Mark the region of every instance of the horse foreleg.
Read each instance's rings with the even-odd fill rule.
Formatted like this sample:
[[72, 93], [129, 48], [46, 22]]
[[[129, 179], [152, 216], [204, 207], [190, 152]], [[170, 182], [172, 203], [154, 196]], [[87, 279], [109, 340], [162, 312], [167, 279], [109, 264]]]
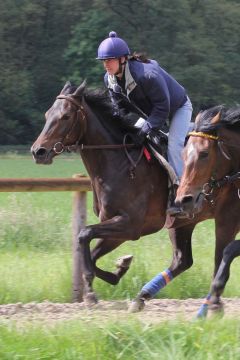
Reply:
[[93, 238], [94, 238], [90, 228], [85, 228], [80, 231], [78, 238], [79, 242], [79, 244], [80, 260], [82, 265], [82, 269], [83, 291], [83, 299], [86, 304], [93, 304], [97, 303], [97, 299], [95, 294], [92, 288], [92, 284], [94, 277], [94, 267], [91, 259], [90, 248], [90, 243]]
[[101, 257], [115, 249], [123, 243], [126, 239], [99, 239], [95, 247], [91, 252], [91, 256], [95, 267], [95, 273], [97, 277], [113, 285], [117, 285], [121, 278], [128, 270], [132, 261], [133, 257], [132, 255], [123, 256], [118, 259], [116, 263], [117, 270], [114, 272], [110, 272], [103, 270], [96, 266], [96, 261]]
[[[238, 227], [239, 209], [232, 207], [232, 211], [226, 217], [226, 213], [223, 211], [220, 212], [222, 216], [218, 216], [215, 220], [216, 246], [215, 244], [215, 261], [213, 279], [214, 279], [217, 273], [223, 258], [224, 251], [227, 247], [230, 242], [234, 241], [235, 237], [238, 232]], [[222, 309], [222, 305], [220, 296], [216, 296], [211, 297], [209, 302], [211, 306], [211, 309], [216, 311]], [[231, 209], [231, 204], [229, 204], [229, 205]]]
[[193, 262], [192, 255], [191, 239], [193, 230], [196, 224], [192, 224], [187, 226], [175, 229], [170, 229], [169, 232], [170, 237], [173, 247], [173, 255], [172, 262], [169, 268], [155, 276], [151, 281], [144, 285], [140, 292], [130, 305], [129, 312], [135, 312], [140, 311], [144, 308], [145, 300], [148, 300], [152, 298], [164, 287], [174, 278], [192, 266]]
[[208, 295], [201, 306], [197, 314], [197, 318], [202, 318], [207, 316], [208, 306], [212, 303], [219, 302], [220, 297], [224, 291], [225, 287], [230, 275], [230, 267], [233, 260], [238, 256], [240, 256], [240, 240], [234, 240], [228, 244], [225, 248], [223, 252], [223, 257], [216, 275], [211, 285], [211, 289]]
[[[119, 244], [128, 239], [134, 239], [139, 238], [139, 234], [134, 233], [131, 226], [129, 226], [129, 218], [126, 214], [121, 216], [116, 216], [111, 219], [95, 225], [88, 226], [80, 231], [79, 236], [79, 244], [80, 256], [82, 264], [83, 280], [83, 284], [84, 288], [83, 291], [84, 295], [83, 295], [85, 303], [96, 303], [97, 299], [92, 286], [93, 281], [95, 274], [95, 270], [99, 277], [104, 277], [102, 272], [94, 266], [94, 262], [99, 256], [100, 256], [100, 251], [97, 255], [97, 250], [95, 250], [95, 256], [93, 251], [94, 260], [93, 262], [92, 257], [90, 250], [90, 243], [92, 239], [97, 238], [108, 240], [108, 245], [110, 240], [111, 239], [115, 239], [116, 246], [121, 245]], [[106, 246], [104, 250], [102, 248], [102, 255], [114, 249], [114, 245], [110, 246]]]
[[220, 297], [223, 292], [230, 275], [230, 266], [233, 260], [238, 256], [240, 256], [240, 240], [234, 240], [228, 244], [224, 250], [223, 254], [223, 258], [217, 273], [212, 283], [211, 288], [211, 292], [212, 296], [218, 296]]

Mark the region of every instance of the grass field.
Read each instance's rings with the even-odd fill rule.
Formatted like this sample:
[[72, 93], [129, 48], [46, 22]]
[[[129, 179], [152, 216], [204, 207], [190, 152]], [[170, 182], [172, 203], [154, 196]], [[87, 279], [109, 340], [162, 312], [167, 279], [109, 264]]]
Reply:
[[[172, 322], [154, 326], [147, 326], [126, 316], [126, 322], [99, 324], [95, 323], [69, 322], [46, 328], [41, 325], [27, 326], [23, 329], [13, 325], [0, 325], [0, 359], [57, 359], [110, 359], [175, 359], [240, 359], [240, 332], [239, 321], [215, 320], [218, 322], [196, 323]], [[72, 196], [70, 192], [44, 193], [0, 193], [0, 304], [23, 302], [40, 302], [46, 299], [56, 302], [71, 302], [71, 278], [72, 270], [71, 247], [71, 228]], [[133, 298], [145, 282], [168, 266], [171, 259], [171, 248], [167, 231], [163, 230], [157, 234], [145, 237], [138, 241], [125, 243], [119, 248], [99, 261], [99, 265], [105, 269], [114, 269], [114, 262], [119, 256], [130, 253], [135, 256], [131, 269], [116, 287], [104, 283], [96, 278], [94, 286], [99, 298], [109, 300]], [[213, 267], [214, 241], [214, 225], [211, 220], [198, 225], [193, 235], [193, 248], [194, 264], [192, 268], [171, 283], [157, 295], [163, 298], [196, 298], [206, 296], [210, 284]], [[1, 177], [70, 177], [76, 173], [86, 173], [77, 155], [57, 158], [51, 166], [36, 166], [29, 155], [21, 155], [9, 152], [1, 155], [0, 160]], [[231, 276], [224, 294], [227, 297], [240, 296], [239, 278], [240, 262], [237, 258], [232, 267]], [[88, 193], [88, 223], [96, 223], [97, 219], [92, 212], [92, 195]]]
[[184, 323], [180, 321], [153, 326], [145, 325], [128, 317], [128, 321], [108, 322], [103, 324], [93, 321], [89, 323], [82, 321], [65, 322], [54, 326], [35, 326], [29, 325], [22, 328], [0, 326], [0, 360], [13, 360], [17, 359], [32, 360], [119, 360], [193, 360], [240, 360], [239, 338], [240, 330], [239, 320], [219, 320], [216, 327], [216, 321], [189, 323]]
[[[71, 294], [71, 270], [72, 266], [71, 247], [72, 192], [51, 192], [33, 193], [0, 193], [0, 218], [1, 222], [0, 233], [0, 291], [0, 299], [1, 303], [20, 301], [40, 301], [45, 298], [54, 301], [69, 301]], [[104, 269], [114, 269], [114, 262], [119, 256], [130, 253], [134, 255], [134, 262], [129, 272], [122, 280], [118, 286], [114, 287], [96, 279], [94, 286], [102, 299], [122, 299], [132, 297], [138, 292], [142, 285], [153, 276], [167, 267], [171, 258], [171, 247], [166, 229], [160, 232], [143, 238], [135, 242], [127, 242], [110, 254], [102, 258], [99, 263]], [[193, 246], [194, 266], [161, 291], [158, 296], [175, 298], [202, 297], [208, 290], [213, 269], [214, 239], [214, 226], [213, 221], [205, 221], [197, 226], [193, 238]], [[49, 166], [36, 165], [32, 160], [30, 155], [17, 155], [13, 153], [5, 153], [1, 158], [1, 177], [70, 177], [76, 173], [86, 173], [78, 155], [64, 156], [56, 158], [53, 164]], [[238, 285], [238, 276], [240, 265], [238, 259], [232, 264], [232, 273], [225, 292], [225, 296], [240, 296], [240, 289]], [[94, 223], [98, 221], [92, 211], [92, 194], [88, 192], [88, 223]], [[22, 285], [21, 281], [15, 281], [21, 277], [25, 279], [26, 292]], [[52, 290], [48, 290], [50, 282]]]

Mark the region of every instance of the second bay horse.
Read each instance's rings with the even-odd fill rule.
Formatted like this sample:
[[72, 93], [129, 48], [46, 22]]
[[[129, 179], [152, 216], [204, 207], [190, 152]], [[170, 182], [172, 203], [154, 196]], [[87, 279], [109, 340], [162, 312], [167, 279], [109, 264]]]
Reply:
[[222, 106], [218, 106], [199, 113], [196, 119], [194, 131], [190, 132], [188, 141], [184, 151], [184, 172], [177, 193], [176, 202], [182, 209], [186, 213], [190, 216], [194, 216], [202, 212], [207, 203], [212, 206], [216, 227], [216, 236], [219, 250], [216, 254], [215, 264], [219, 264], [222, 259], [219, 269], [215, 269], [216, 275], [212, 283], [209, 295], [207, 297], [206, 302], [200, 310], [199, 315], [204, 312], [209, 300], [219, 299], [224, 289], [229, 276], [230, 266], [235, 257], [240, 255], [240, 241], [235, 238], [240, 229], [240, 107], [230, 109], [226, 109]]

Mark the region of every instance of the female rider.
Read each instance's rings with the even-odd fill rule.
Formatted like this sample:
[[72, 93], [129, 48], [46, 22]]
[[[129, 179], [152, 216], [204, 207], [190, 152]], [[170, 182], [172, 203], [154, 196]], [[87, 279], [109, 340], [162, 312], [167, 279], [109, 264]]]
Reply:
[[[130, 56], [130, 51], [126, 42], [117, 36], [116, 32], [113, 31], [109, 33], [109, 37], [102, 41], [99, 46], [97, 59], [102, 60], [106, 73], [104, 79], [106, 85], [109, 90], [116, 109], [119, 103], [123, 97], [129, 101], [141, 116], [136, 124], [140, 129], [137, 135], [137, 140], [138, 144], [142, 144], [149, 135], [149, 137], [157, 131], [162, 131], [168, 120], [169, 124], [168, 145], [168, 160], [175, 172], [179, 180], [183, 170], [182, 150], [184, 146], [185, 138], [189, 128], [192, 114], [192, 104], [186, 93], [186, 90], [154, 60], [148, 59], [142, 56]], [[179, 209], [172, 204], [170, 211], [178, 213]]]

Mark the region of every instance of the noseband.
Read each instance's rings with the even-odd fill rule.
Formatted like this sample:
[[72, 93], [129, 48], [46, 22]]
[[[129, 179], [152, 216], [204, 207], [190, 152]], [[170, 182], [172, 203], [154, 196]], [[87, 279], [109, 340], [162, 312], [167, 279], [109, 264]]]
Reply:
[[[73, 123], [68, 133], [65, 137], [62, 142], [58, 142], [53, 146], [53, 150], [56, 154], [60, 154], [65, 151], [71, 152], [72, 151], [76, 151], [77, 147], [78, 149], [79, 142], [83, 135], [86, 131], [86, 116], [84, 111], [84, 107], [77, 102], [73, 97], [64, 95], [61, 95], [57, 96], [57, 99], [63, 99], [68, 101], [75, 105], [77, 108], [77, 112], [76, 121], [73, 121]], [[69, 139], [70, 135], [77, 124], [81, 124], [82, 131], [81, 131], [78, 139], [74, 144], [68, 145], [67, 146], [63, 144], [64, 139]]]
[[[203, 187], [202, 192], [204, 195], [206, 199], [210, 200], [210, 201], [213, 206], [214, 202], [212, 196], [214, 189], [216, 188], [218, 189], [228, 184], [234, 183], [236, 181], [240, 179], [240, 172], [238, 172], [232, 175], [225, 175], [222, 179], [216, 180], [212, 175], [209, 182], [204, 184]], [[224, 151], [223, 147], [224, 143], [226, 145], [223, 141], [219, 139], [219, 136], [217, 136], [201, 132], [200, 132], [193, 131], [188, 133], [188, 136], [193, 136], [205, 138], [217, 141], [218, 146], [222, 154], [227, 160], [231, 160], [231, 157]], [[231, 145], [233, 144], [229, 145], [232, 147], [240, 147], [237, 145]], [[238, 196], [240, 199], [240, 189], [238, 189]]]

